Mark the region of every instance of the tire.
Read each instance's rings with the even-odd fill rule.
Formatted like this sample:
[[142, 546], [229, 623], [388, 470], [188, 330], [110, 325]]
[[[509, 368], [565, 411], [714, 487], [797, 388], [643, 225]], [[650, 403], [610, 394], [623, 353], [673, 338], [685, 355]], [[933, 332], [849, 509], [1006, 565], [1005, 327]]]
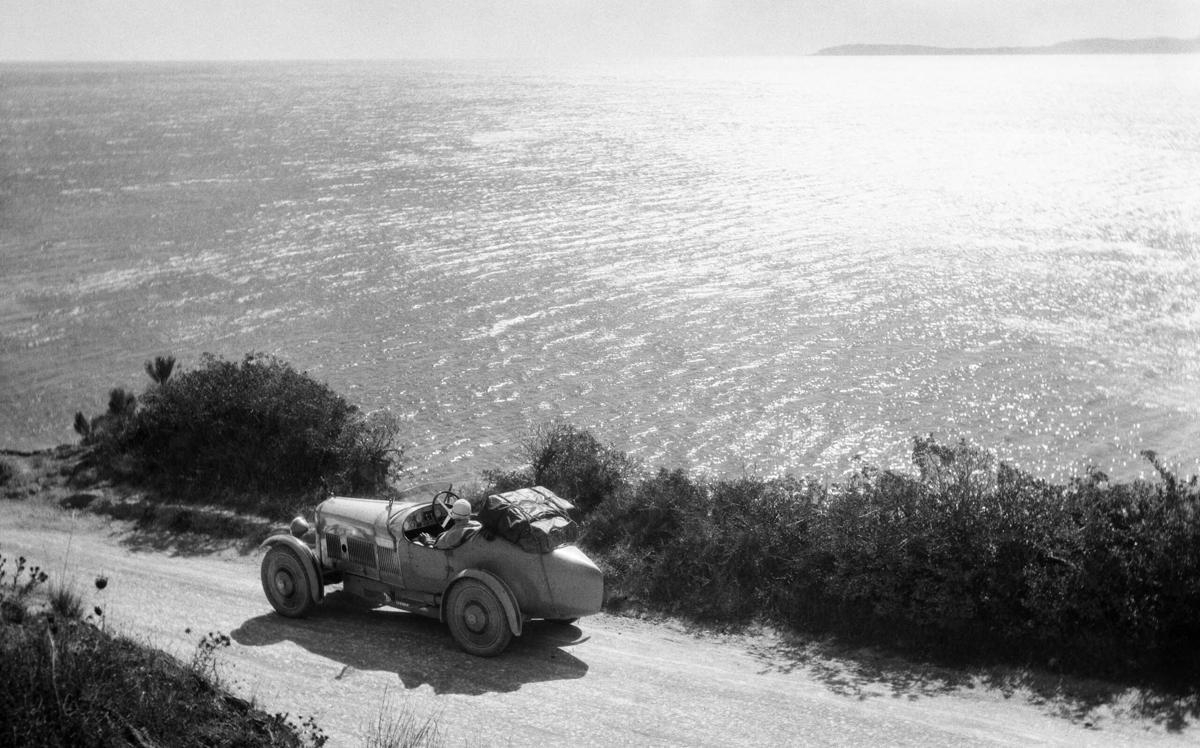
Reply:
[[449, 594], [445, 616], [453, 638], [464, 651], [476, 656], [489, 657], [500, 654], [508, 645], [513, 637], [502, 603], [486, 585], [476, 579], [465, 579], [454, 585]]
[[305, 617], [314, 605], [312, 596], [303, 562], [293, 551], [285, 547], [276, 546], [269, 550], [263, 560], [261, 571], [261, 579], [264, 592], [268, 600], [277, 613], [286, 617], [295, 618]]

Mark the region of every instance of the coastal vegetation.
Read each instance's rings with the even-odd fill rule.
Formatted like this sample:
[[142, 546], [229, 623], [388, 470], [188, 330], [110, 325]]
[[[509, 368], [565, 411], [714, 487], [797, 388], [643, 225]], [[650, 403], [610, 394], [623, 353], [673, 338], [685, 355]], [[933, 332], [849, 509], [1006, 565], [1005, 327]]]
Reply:
[[[911, 474], [865, 466], [837, 482], [811, 477], [711, 477], [677, 469], [650, 470], [586, 429], [556, 421], [538, 428], [524, 442], [524, 467], [485, 472], [480, 495], [532, 484], [545, 485], [576, 504], [583, 531], [580, 542], [605, 570], [610, 609], [626, 604], [724, 625], [757, 621], [943, 657], [1029, 663], [1078, 674], [1180, 680], [1200, 667], [1200, 486], [1175, 474], [1152, 453], [1144, 454], [1157, 479], [1114, 482], [1097, 468], [1064, 482], [1046, 481], [998, 460], [981, 447], [920, 437], [913, 439]], [[364, 415], [326, 387], [271, 357], [251, 356], [233, 364], [207, 355], [198, 369], [180, 374], [164, 363], [146, 366], [154, 381], [140, 397], [114, 389], [107, 413], [92, 420], [76, 416], [93, 469], [104, 475], [280, 519], [329, 488], [361, 494], [384, 493], [400, 457], [395, 419]]]
[[399, 423], [388, 411], [365, 414], [325, 384], [273, 357], [253, 353], [233, 362], [206, 354], [197, 369], [178, 373], [172, 357], [159, 358], [144, 366], [152, 381], [140, 396], [118, 389], [111, 390], [107, 412], [91, 419], [76, 413], [75, 427], [88, 451], [88, 465], [104, 477], [156, 489], [178, 500], [225, 504], [246, 511], [270, 514], [286, 513], [304, 502], [313, 503], [331, 492], [370, 493], [381, 491], [403, 455], [396, 445]]
[[558, 423], [539, 429], [525, 444], [529, 466], [515, 472], [487, 474], [490, 491], [528, 483], [542, 484], [577, 502], [583, 514], [581, 543], [604, 566], [611, 599], [633, 599], [653, 609], [714, 622], [768, 621], [779, 625], [956, 658], [1028, 662], [1088, 675], [1183, 679], [1200, 671], [1200, 491], [1196, 476], [1184, 482], [1151, 453], [1144, 454], [1159, 476], [1156, 481], [1113, 482], [1096, 468], [1063, 484], [1038, 479], [965, 442], [947, 445], [925, 436], [913, 439], [915, 476], [866, 466], [839, 484], [792, 476], [713, 478], [663, 468], [645, 475], [625, 454], [572, 424]]

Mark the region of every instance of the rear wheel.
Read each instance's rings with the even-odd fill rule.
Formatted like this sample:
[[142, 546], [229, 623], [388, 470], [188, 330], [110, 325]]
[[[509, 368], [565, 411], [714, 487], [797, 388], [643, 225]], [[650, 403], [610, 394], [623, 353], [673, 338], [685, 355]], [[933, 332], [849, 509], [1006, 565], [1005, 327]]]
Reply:
[[495, 656], [504, 650], [512, 639], [512, 633], [501, 602], [485, 584], [474, 579], [465, 579], [456, 584], [449, 593], [445, 617], [453, 637], [463, 650], [474, 655], [486, 657]]
[[285, 547], [276, 546], [271, 548], [264, 557], [261, 569], [261, 581], [266, 596], [272, 606], [280, 615], [296, 618], [305, 616], [314, 605], [303, 563], [293, 551]]

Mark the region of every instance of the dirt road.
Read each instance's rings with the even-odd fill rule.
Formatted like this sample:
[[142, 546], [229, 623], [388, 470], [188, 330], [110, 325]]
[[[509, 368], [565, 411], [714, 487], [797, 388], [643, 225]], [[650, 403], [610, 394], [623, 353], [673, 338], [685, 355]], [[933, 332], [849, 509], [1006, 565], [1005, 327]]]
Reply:
[[[584, 618], [575, 628], [535, 623], [498, 659], [478, 659], [460, 652], [438, 622], [397, 612], [361, 610], [334, 598], [309, 619], [297, 621], [275, 616], [260, 591], [257, 554], [241, 555], [234, 550], [158, 549], [160, 539], [132, 535], [127, 526], [86, 514], [73, 515], [30, 501], [0, 501], [0, 554], [28, 557], [55, 577], [74, 581], [89, 603], [102, 605], [109, 627], [188, 659], [205, 632], [228, 632], [234, 643], [218, 655], [219, 673], [233, 691], [269, 711], [314, 716], [335, 747], [361, 745], [381, 713], [394, 714], [405, 708], [437, 717], [449, 745], [1057, 745], [1200, 744], [1197, 728], [1171, 733], [1151, 722], [1118, 715], [1110, 705], [1072, 717], [1060, 715], [1062, 704], [1037, 703], [1022, 691], [1009, 694], [966, 677], [893, 667], [871, 670], [859, 662], [812, 655], [768, 635], [726, 637], [690, 634], [680, 626], [605, 615]], [[97, 592], [91, 582], [98, 573], [108, 576], [108, 588]]]

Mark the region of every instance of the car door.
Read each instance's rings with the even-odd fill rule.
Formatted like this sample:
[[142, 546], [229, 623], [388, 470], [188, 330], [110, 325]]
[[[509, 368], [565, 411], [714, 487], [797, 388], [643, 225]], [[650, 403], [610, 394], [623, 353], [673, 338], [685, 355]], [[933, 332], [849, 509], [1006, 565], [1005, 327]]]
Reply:
[[405, 566], [405, 579], [407, 588], [419, 592], [441, 594], [449, 575], [448, 555], [446, 551], [436, 549], [401, 538], [400, 542], [409, 561]]

